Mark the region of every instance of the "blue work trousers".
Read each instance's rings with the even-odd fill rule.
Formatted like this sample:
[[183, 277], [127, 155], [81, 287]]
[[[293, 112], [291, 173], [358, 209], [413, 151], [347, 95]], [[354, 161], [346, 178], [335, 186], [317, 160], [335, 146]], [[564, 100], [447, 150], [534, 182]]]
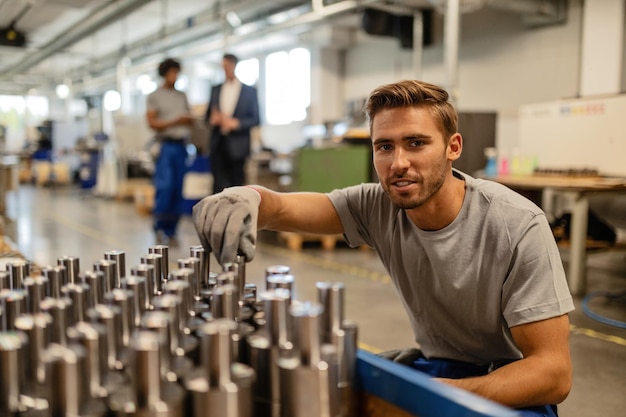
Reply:
[[[456, 361], [440, 359], [433, 359], [419, 358], [413, 362], [412, 367], [418, 370], [434, 377], [449, 378], [456, 379], [486, 375], [489, 371], [489, 366], [480, 366]], [[557, 409], [556, 405], [544, 405], [520, 409], [516, 409], [522, 417], [557, 417]]]
[[184, 142], [165, 141], [161, 145], [160, 153], [156, 163], [154, 176], [155, 198], [153, 213], [154, 217], [154, 226], [155, 232], [162, 231], [166, 236], [171, 237], [175, 236], [177, 226], [183, 207], [183, 198], [182, 193], [183, 181], [186, 170], [187, 151]]

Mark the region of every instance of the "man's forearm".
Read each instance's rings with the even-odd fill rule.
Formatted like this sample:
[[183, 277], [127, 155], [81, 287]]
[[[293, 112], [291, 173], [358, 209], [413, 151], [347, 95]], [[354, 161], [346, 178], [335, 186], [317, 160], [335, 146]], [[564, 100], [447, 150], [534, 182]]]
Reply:
[[256, 185], [251, 186], [261, 194], [257, 227], [260, 229], [325, 234], [335, 234], [344, 232], [342, 225], [334, 207], [326, 195], [322, 193], [303, 192], [293, 193], [281, 193]]
[[442, 382], [471, 392], [494, 401], [508, 406], [517, 408], [549, 404], [558, 404], [566, 398], [570, 388], [571, 375], [568, 366], [561, 366], [553, 361], [533, 357], [529, 357], [504, 366], [485, 376], [457, 379], [437, 378]]

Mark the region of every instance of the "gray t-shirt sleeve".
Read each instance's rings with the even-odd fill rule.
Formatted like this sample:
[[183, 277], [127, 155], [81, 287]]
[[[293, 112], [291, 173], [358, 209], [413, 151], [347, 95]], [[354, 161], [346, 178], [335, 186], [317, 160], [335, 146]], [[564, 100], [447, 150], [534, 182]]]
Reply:
[[573, 300], [569, 291], [559, 252], [547, 220], [544, 215], [540, 214], [532, 217], [520, 235], [519, 240], [513, 250], [513, 254], [509, 272], [503, 284], [502, 295], [503, 315], [509, 327], [546, 319], [562, 315], [574, 310]]
[[330, 200], [334, 206], [340, 218], [344, 231], [344, 237], [349, 246], [354, 247], [365, 244], [372, 246], [371, 236], [377, 234], [371, 233], [370, 226], [370, 218], [374, 211], [367, 209], [377, 205], [375, 188], [378, 184], [362, 184], [354, 186], [335, 190], [327, 194]]

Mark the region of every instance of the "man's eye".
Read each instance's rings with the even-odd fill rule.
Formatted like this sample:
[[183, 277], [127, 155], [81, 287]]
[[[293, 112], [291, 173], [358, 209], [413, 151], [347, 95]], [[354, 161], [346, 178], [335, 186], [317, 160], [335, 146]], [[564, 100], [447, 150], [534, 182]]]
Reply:
[[388, 144], [383, 144], [379, 145], [378, 149], [382, 151], [387, 151], [392, 149], [392, 146]]
[[421, 140], [415, 140], [410, 142], [410, 145], [414, 147], [419, 147], [423, 145], [425, 143]]

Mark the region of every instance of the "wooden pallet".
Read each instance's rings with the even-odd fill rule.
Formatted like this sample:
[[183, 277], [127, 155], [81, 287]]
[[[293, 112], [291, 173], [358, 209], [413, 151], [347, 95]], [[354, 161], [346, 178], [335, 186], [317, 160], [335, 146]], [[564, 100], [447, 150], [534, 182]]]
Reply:
[[280, 232], [279, 234], [280, 238], [285, 240], [289, 249], [296, 251], [301, 251], [304, 242], [321, 242], [321, 245], [324, 250], [334, 250], [337, 241], [343, 239], [342, 234], [326, 235], [290, 232]]

